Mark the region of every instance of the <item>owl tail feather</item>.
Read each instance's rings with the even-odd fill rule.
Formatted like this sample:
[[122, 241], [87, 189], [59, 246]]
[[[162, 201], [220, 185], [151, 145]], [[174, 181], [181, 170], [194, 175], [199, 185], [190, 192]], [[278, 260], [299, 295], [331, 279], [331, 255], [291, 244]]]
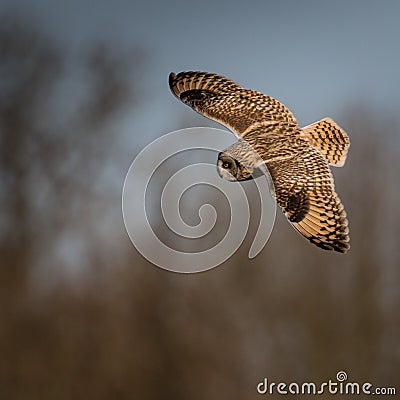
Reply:
[[344, 165], [350, 143], [349, 139], [345, 131], [330, 118], [325, 118], [301, 129], [301, 131], [308, 139], [311, 145], [319, 149], [328, 161], [330, 165], [340, 167]]

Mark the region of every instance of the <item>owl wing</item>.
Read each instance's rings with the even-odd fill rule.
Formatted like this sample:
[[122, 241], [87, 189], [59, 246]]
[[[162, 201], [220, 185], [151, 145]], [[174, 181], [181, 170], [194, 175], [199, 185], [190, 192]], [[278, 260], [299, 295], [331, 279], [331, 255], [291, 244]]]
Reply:
[[334, 189], [334, 182], [327, 161], [318, 149], [310, 147], [307, 151], [288, 159], [284, 159], [267, 164], [275, 187], [275, 196], [278, 204], [295, 229], [317, 246], [327, 250], [333, 250], [344, 253], [350, 248], [348, 224], [344, 208]]
[[296, 120], [288, 108], [276, 100], [259, 92], [245, 89], [236, 83], [224, 77], [214, 74], [203, 72], [182, 72], [177, 75], [171, 73], [169, 77], [169, 85], [172, 92], [176, 97], [196, 111], [208, 118], [224, 125], [234, 132], [239, 137], [243, 137], [254, 124], [267, 124], [270, 122], [282, 122], [286, 124], [297, 125]]

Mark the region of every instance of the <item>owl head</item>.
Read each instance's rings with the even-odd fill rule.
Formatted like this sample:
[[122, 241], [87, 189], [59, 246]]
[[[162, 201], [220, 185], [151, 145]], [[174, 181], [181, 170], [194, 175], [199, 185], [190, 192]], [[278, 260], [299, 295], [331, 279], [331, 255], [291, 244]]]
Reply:
[[218, 172], [221, 178], [231, 181], [241, 181], [246, 180], [253, 179], [256, 172], [252, 167], [246, 166], [237, 160], [227, 153], [221, 152], [218, 157], [217, 168], [218, 166]]

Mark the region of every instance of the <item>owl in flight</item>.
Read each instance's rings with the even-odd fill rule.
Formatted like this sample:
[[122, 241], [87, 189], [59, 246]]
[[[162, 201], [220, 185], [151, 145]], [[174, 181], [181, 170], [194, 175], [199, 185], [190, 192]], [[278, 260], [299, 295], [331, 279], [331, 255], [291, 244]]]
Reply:
[[182, 72], [178, 74], [171, 73], [169, 77], [169, 85], [172, 92], [176, 97], [202, 115], [218, 122], [232, 130], [239, 140], [218, 155], [218, 171], [223, 178], [233, 181], [250, 180], [260, 172], [260, 162], [266, 167], [274, 183], [274, 197], [293, 227], [310, 241], [322, 249], [333, 250], [344, 253], [350, 249], [348, 223], [343, 206], [335, 191], [333, 179], [329, 165], [340, 167], [344, 164], [350, 143], [347, 135], [331, 118], [325, 118], [301, 129], [290, 110], [276, 100], [257, 91], [245, 89], [237, 83], [219, 75], [203, 72]]

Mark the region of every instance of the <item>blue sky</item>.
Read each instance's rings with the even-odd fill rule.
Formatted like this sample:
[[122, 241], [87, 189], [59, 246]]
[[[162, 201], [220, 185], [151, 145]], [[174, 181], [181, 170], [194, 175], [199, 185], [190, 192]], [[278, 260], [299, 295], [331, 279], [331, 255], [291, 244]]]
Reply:
[[137, 124], [148, 131], [148, 137], [153, 138], [177, 126], [181, 118], [190, 118], [192, 111], [180, 104], [168, 93], [167, 78], [170, 71], [201, 70], [220, 73], [237, 81], [244, 86], [261, 91], [278, 99], [292, 109], [301, 125], [305, 125], [325, 116], [337, 117], [351, 104], [364, 104], [384, 113], [397, 113], [400, 105], [399, 85], [400, 57], [400, 25], [398, 21], [400, 14], [400, 2], [395, 0], [371, 1], [330, 1], [320, 0], [296, 1], [292, 0], [274, 1], [152, 1], [136, 2], [120, 0], [114, 1], [61, 1], [41, 0], [31, 1], [10, 0], [2, 2], [2, 10], [11, 10], [32, 23], [64, 45], [75, 47], [90, 45], [94, 41], [103, 40], [125, 48], [142, 47], [148, 55], [142, 83], [148, 93], [133, 124]]

